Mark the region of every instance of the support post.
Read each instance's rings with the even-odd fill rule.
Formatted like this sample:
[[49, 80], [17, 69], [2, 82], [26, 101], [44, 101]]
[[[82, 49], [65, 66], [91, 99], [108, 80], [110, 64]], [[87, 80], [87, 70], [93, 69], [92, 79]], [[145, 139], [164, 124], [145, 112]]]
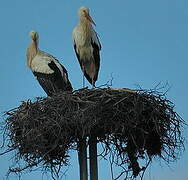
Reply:
[[90, 168], [90, 180], [98, 180], [98, 169], [97, 154], [97, 137], [95, 136], [92, 137], [92, 135], [89, 140], [89, 152]]
[[82, 138], [84, 139], [80, 139], [79, 142], [78, 158], [79, 162], [80, 174], [80, 180], [88, 180], [88, 174], [87, 159], [87, 151], [86, 138]]

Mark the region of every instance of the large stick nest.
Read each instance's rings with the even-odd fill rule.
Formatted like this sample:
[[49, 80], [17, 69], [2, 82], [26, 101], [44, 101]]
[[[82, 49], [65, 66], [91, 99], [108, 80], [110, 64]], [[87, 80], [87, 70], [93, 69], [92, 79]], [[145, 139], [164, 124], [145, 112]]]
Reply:
[[[68, 163], [68, 154], [69, 150], [78, 148], [77, 146], [80, 139], [84, 138], [88, 139], [91, 136], [97, 136], [97, 140], [103, 144], [104, 150], [102, 154], [103, 157], [110, 153], [115, 157], [114, 164], [121, 166], [126, 166], [128, 171], [132, 172], [135, 177], [145, 168], [139, 166], [139, 158], [151, 160], [154, 156], [158, 156], [168, 161], [175, 160], [179, 151], [183, 146], [183, 141], [180, 129], [183, 121], [174, 110], [174, 104], [169, 101], [164, 95], [155, 91], [149, 91], [141, 90], [133, 91], [125, 89], [115, 89], [105, 88], [103, 89], [82, 89], [72, 92], [68, 92], [57, 94], [52, 97], [42, 98], [38, 98], [33, 102], [29, 100], [22, 103], [19, 107], [7, 112], [6, 125], [7, 134], [9, 138], [9, 150], [17, 150], [17, 158], [25, 160], [26, 164], [25, 168], [32, 167], [41, 163], [46, 167], [53, 167], [60, 166]], [[20, 171], [24, 169], [15, 168], [10, 171]]]

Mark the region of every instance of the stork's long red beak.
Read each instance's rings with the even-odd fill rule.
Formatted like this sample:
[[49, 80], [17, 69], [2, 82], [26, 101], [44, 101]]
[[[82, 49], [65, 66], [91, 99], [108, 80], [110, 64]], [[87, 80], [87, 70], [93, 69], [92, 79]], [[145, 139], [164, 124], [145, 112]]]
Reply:
[[94, 25], [96, 26], [96, 25], [91, 16], [87, 13], [85, 13], [86, 18]]

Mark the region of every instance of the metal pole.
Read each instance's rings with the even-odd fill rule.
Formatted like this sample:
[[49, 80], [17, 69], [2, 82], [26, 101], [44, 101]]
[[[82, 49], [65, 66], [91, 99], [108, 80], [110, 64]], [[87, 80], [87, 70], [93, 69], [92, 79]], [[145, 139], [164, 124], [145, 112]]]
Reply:
[[98, 180], [98, 170], [97, 155], [97, 140], [96, 136], [92, 136], [94, 137], [90, 137], [89, 142], [89, 152], [90, 168], [90, 180]]
[[80, 180], [88, 180], [88, 174], [87, 159], [87, 150], [86, 139], [84, 138], [85, 139], [80, 139], [79, 143], [78, 158], [79, 162], [80, 174]]

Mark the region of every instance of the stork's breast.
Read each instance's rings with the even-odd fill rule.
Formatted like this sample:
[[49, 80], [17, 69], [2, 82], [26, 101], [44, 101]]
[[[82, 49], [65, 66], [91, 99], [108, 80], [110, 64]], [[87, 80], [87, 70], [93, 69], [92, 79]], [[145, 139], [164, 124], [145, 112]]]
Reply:
[[87, 59], [92, 57], [93, 56], [92, 51], [92, 47], [80, 47], [79, 50], [79, 54], [81, 59]]

